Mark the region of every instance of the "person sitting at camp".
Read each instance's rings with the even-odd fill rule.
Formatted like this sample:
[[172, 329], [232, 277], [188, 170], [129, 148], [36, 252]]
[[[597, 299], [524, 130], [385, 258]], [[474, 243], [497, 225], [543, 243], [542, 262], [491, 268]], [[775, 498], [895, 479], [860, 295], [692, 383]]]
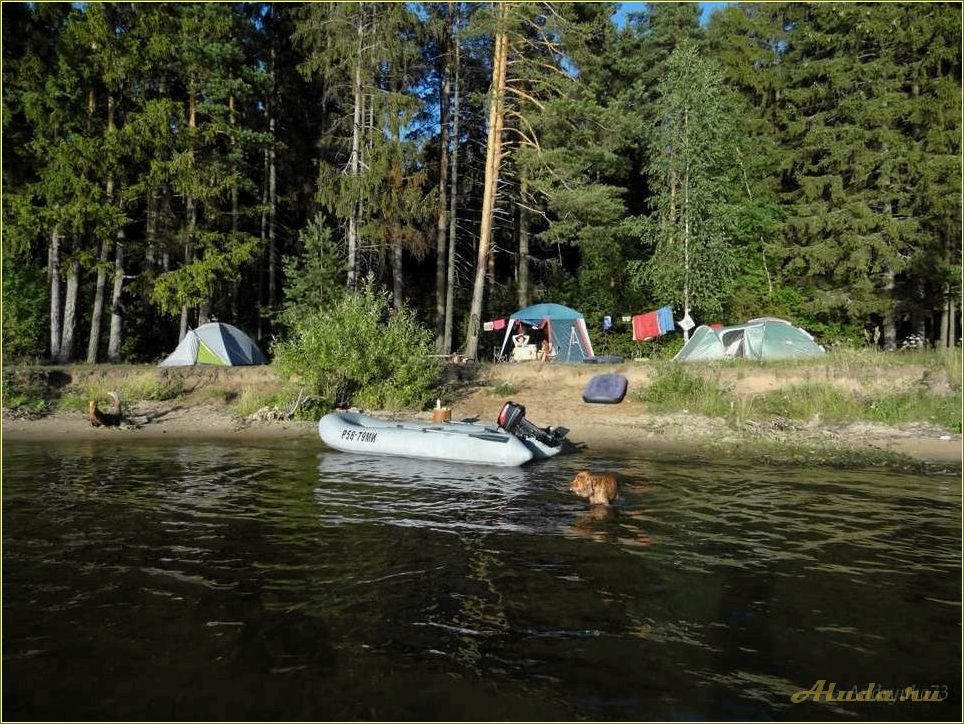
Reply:
[[512, 337], [513, 343], [515, 347], [523, 347], [529, 344], [529, 336], [523, 332], [520, 333]]
[[540, 361], [544, 362], [548, 362], [552, 354], [552, 349], [550, 341], [548, 337], [545, 337], [542, 342], [540, 350], [539, 357]]

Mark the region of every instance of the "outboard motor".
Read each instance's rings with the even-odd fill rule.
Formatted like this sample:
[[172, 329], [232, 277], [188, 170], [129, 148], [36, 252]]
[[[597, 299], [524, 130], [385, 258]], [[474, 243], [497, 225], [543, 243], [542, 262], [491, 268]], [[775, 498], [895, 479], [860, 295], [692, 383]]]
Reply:
[[506, 431], [522, 439], [532, 438], [552, 447], [557, 447], [563, 442], [569, 430], [563, 427], [551, 428], [553, 427], [541, 428], [526, 419], [526, 411], [524, 406], [508, 401], [503, 406], [498, 417], [498, 425]]

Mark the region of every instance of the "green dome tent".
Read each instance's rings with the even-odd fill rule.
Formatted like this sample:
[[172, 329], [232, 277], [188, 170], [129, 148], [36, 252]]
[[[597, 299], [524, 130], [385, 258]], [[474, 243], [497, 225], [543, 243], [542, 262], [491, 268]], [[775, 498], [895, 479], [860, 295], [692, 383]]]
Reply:
[[500, 356], [505, 355], [517, 322], [531, 327], [546, 328], [548, 332], [557, 360], [564, 362], [582, 362], [585, 358], [594, 356], [592, 345], [582, 313], [562, 305], [551, 303], [542, 303], [518, 310], [512, 314], [509, 320], [501, 350]]
[[190, 366], [204, 364], [225, 366], [254, 365], [266, 364], [266, 360], [260, 349], [243, 331], [231, 325], [217, 322], [203, 325], [195, 330], [189, 330], [177, 347], [170, 355], [160, 362], [158, 366]]
[[821, 355], [826, 352], [807, 332], [782, 319], [769, 317], [750, 320], [746, 324], [727, 327], [716, 330], [706, 326], [699, 326], [689, 340], [673, 359], [678, 361], [705, 361], [736, 358], [763, 360], [807, 358]]

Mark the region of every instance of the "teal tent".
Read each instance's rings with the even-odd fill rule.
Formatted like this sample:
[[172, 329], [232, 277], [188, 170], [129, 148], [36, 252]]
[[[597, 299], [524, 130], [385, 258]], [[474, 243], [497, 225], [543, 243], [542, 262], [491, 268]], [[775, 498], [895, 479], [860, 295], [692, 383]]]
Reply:
[[704, 361], [737, 358], [759, 360], [790, 359], [812, 357], [824, 354], [825, 350], [805, 331], [782, 319], [766, 317], [751, 320], [742, 325], [730, 326], [715, 330], [706, 326], [700, 326], [673, 359], [680, 361]]
[[518, 310], [510, 316], [500, 356], [504, 356], [509, 348], [513, 337], [517, 332], [517, 327], [527, 326], [545, 330], [551, 342], [555, 360], [565, 362], [582, 362], [585, 358], [595, 356], [582, 313], [562, 305], [551, 303], [542, 303]]

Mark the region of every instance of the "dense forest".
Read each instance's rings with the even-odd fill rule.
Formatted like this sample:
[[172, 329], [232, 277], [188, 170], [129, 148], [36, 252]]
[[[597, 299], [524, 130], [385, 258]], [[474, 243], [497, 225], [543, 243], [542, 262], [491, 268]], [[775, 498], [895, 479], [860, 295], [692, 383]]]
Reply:
[[237, 324], [270, 350], [296, 320], [338, 302], [343, 295], [379, 287], [435, 336], [437, 350], [487, 357], [492, 344], [479, 324], [536, 301], [553, 301], [577, 307], [597, 329], [602, 319], [669, 305], [701, 322], [737, 322], [767, 314], [794, 320], [826, 343], [874, 344], [892, 350], [911, 337], [942, 347], [959, 339], [961, 284], [961, 9], [959, 4], [728, 4], [702, 21], [698, 4], [653, 3], [623, 18], [616, 3], [137, 3], [3, 3], [3, 340], [5, 361], [151, 361], [172, 350], [187, 329], [213, 319]]

